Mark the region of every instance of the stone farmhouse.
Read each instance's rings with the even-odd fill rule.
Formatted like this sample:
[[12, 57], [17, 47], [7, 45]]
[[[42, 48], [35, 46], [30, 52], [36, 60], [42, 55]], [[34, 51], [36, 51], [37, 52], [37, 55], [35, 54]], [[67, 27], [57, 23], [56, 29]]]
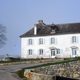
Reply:
[[42, 21], [44, 20], [39, 20], [34, 26], [34, 27], [25, 33], [20, 36], [21, 40], [21, 58], [27, 58], [25, 59], [32, 58], [56, 58], [54, 57], [60, 58], [75, 57], [80, 56], [80, 23], [75, 23], [59, 24], [46, 24]]

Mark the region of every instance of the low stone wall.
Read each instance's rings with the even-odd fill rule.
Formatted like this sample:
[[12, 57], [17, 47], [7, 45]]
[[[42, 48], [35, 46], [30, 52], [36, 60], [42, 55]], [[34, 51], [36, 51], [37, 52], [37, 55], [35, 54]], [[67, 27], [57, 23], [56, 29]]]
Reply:
[[[36, 68], [28, 71], [26, 68], [25, 73], [24, 75], [32, 80], [52, 80], [52, 77], [55, 76], [60, 76], [67, 77], [71, 78], [80, 79], [80, 61], [75, 61], [71, 62], [62, 64], [52, 65], [49, 66]], [[29, 76], [29, 74], [30, 74], [30, 75]]]
[[60, 61], [64, 60], [62, 59], [55, 59], [51, 58], [53, 59], [32, 59], [24, 61], [20, 61], [12, 62], [6, 62], [8, 61], [1, 63], [0, 62], [0, 66], [3, 65], [8, 65], [21, 64], [29, 64], [33, 63], [37, 64], [40, 63], [44, 63], [55, 62], [59, 60]]
[[39, 74], [40, 73], [31, 72], [27, 72], [24, 74], [25, 78], [26, 76], [28, 80], [53, 80], [53, 76], [51, 75]]

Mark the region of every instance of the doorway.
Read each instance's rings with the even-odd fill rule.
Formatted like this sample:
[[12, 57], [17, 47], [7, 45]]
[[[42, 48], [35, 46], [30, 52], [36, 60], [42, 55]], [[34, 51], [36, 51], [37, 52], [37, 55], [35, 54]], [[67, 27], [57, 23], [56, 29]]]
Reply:
[[51, 49], [51, 57], [54, 58], [56, 53], [56, 49]]

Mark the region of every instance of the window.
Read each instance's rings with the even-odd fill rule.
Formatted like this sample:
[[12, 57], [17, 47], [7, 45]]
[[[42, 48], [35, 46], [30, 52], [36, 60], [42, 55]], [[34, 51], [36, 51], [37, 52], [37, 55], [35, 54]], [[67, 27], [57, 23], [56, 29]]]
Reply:
[[43, 44], [43, 38], [40, 38], [39, 40], [39, 44]]
[[76, 43], [76, 41], [77, 43], [76, 36], [72, 36], [72, 43]]
[[51, 44], [54, 44], [55, 42], [55, 38], [51, 38]]
[[72, 48], [72, 55], [76, 55], [77, 53], [77, 48]]
[[56, 32], [56, 31], [52, 29], [51, 34], [57, 33]]
[[29, 45], [32, 45], [32, 39], [29, 39], [28, 42]]
[[29, 55], [32, 55], [32, 49], [29, 49], [28, 52]]
[[60, 54], [60, 49], [57, 49], [57, 54]]
[[39, 55], [43, 55], [43, 49], [40, 49], [39, 51]]

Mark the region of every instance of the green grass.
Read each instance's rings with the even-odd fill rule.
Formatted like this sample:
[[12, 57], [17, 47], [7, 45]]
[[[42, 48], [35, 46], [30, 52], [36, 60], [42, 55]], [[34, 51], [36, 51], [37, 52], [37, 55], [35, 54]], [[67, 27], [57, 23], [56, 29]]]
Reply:
[[23, 69], [16, 72], [16, 74], [21, 78], [23, 79], [21, 80], [29, 80], [25, 77], [24, 76], [24, 70]]
[[24, 70], [23, 69], [16, 72], [20, 78], [24, 78]]
[[5, 61], [0, 61], [0, 63], [7, 63], [18, 62], [31, 61], [35, 61], [46, 60], [42, 58], [30, 59], [26, 59], [14, 58], [9, 59], [11, 60]]

